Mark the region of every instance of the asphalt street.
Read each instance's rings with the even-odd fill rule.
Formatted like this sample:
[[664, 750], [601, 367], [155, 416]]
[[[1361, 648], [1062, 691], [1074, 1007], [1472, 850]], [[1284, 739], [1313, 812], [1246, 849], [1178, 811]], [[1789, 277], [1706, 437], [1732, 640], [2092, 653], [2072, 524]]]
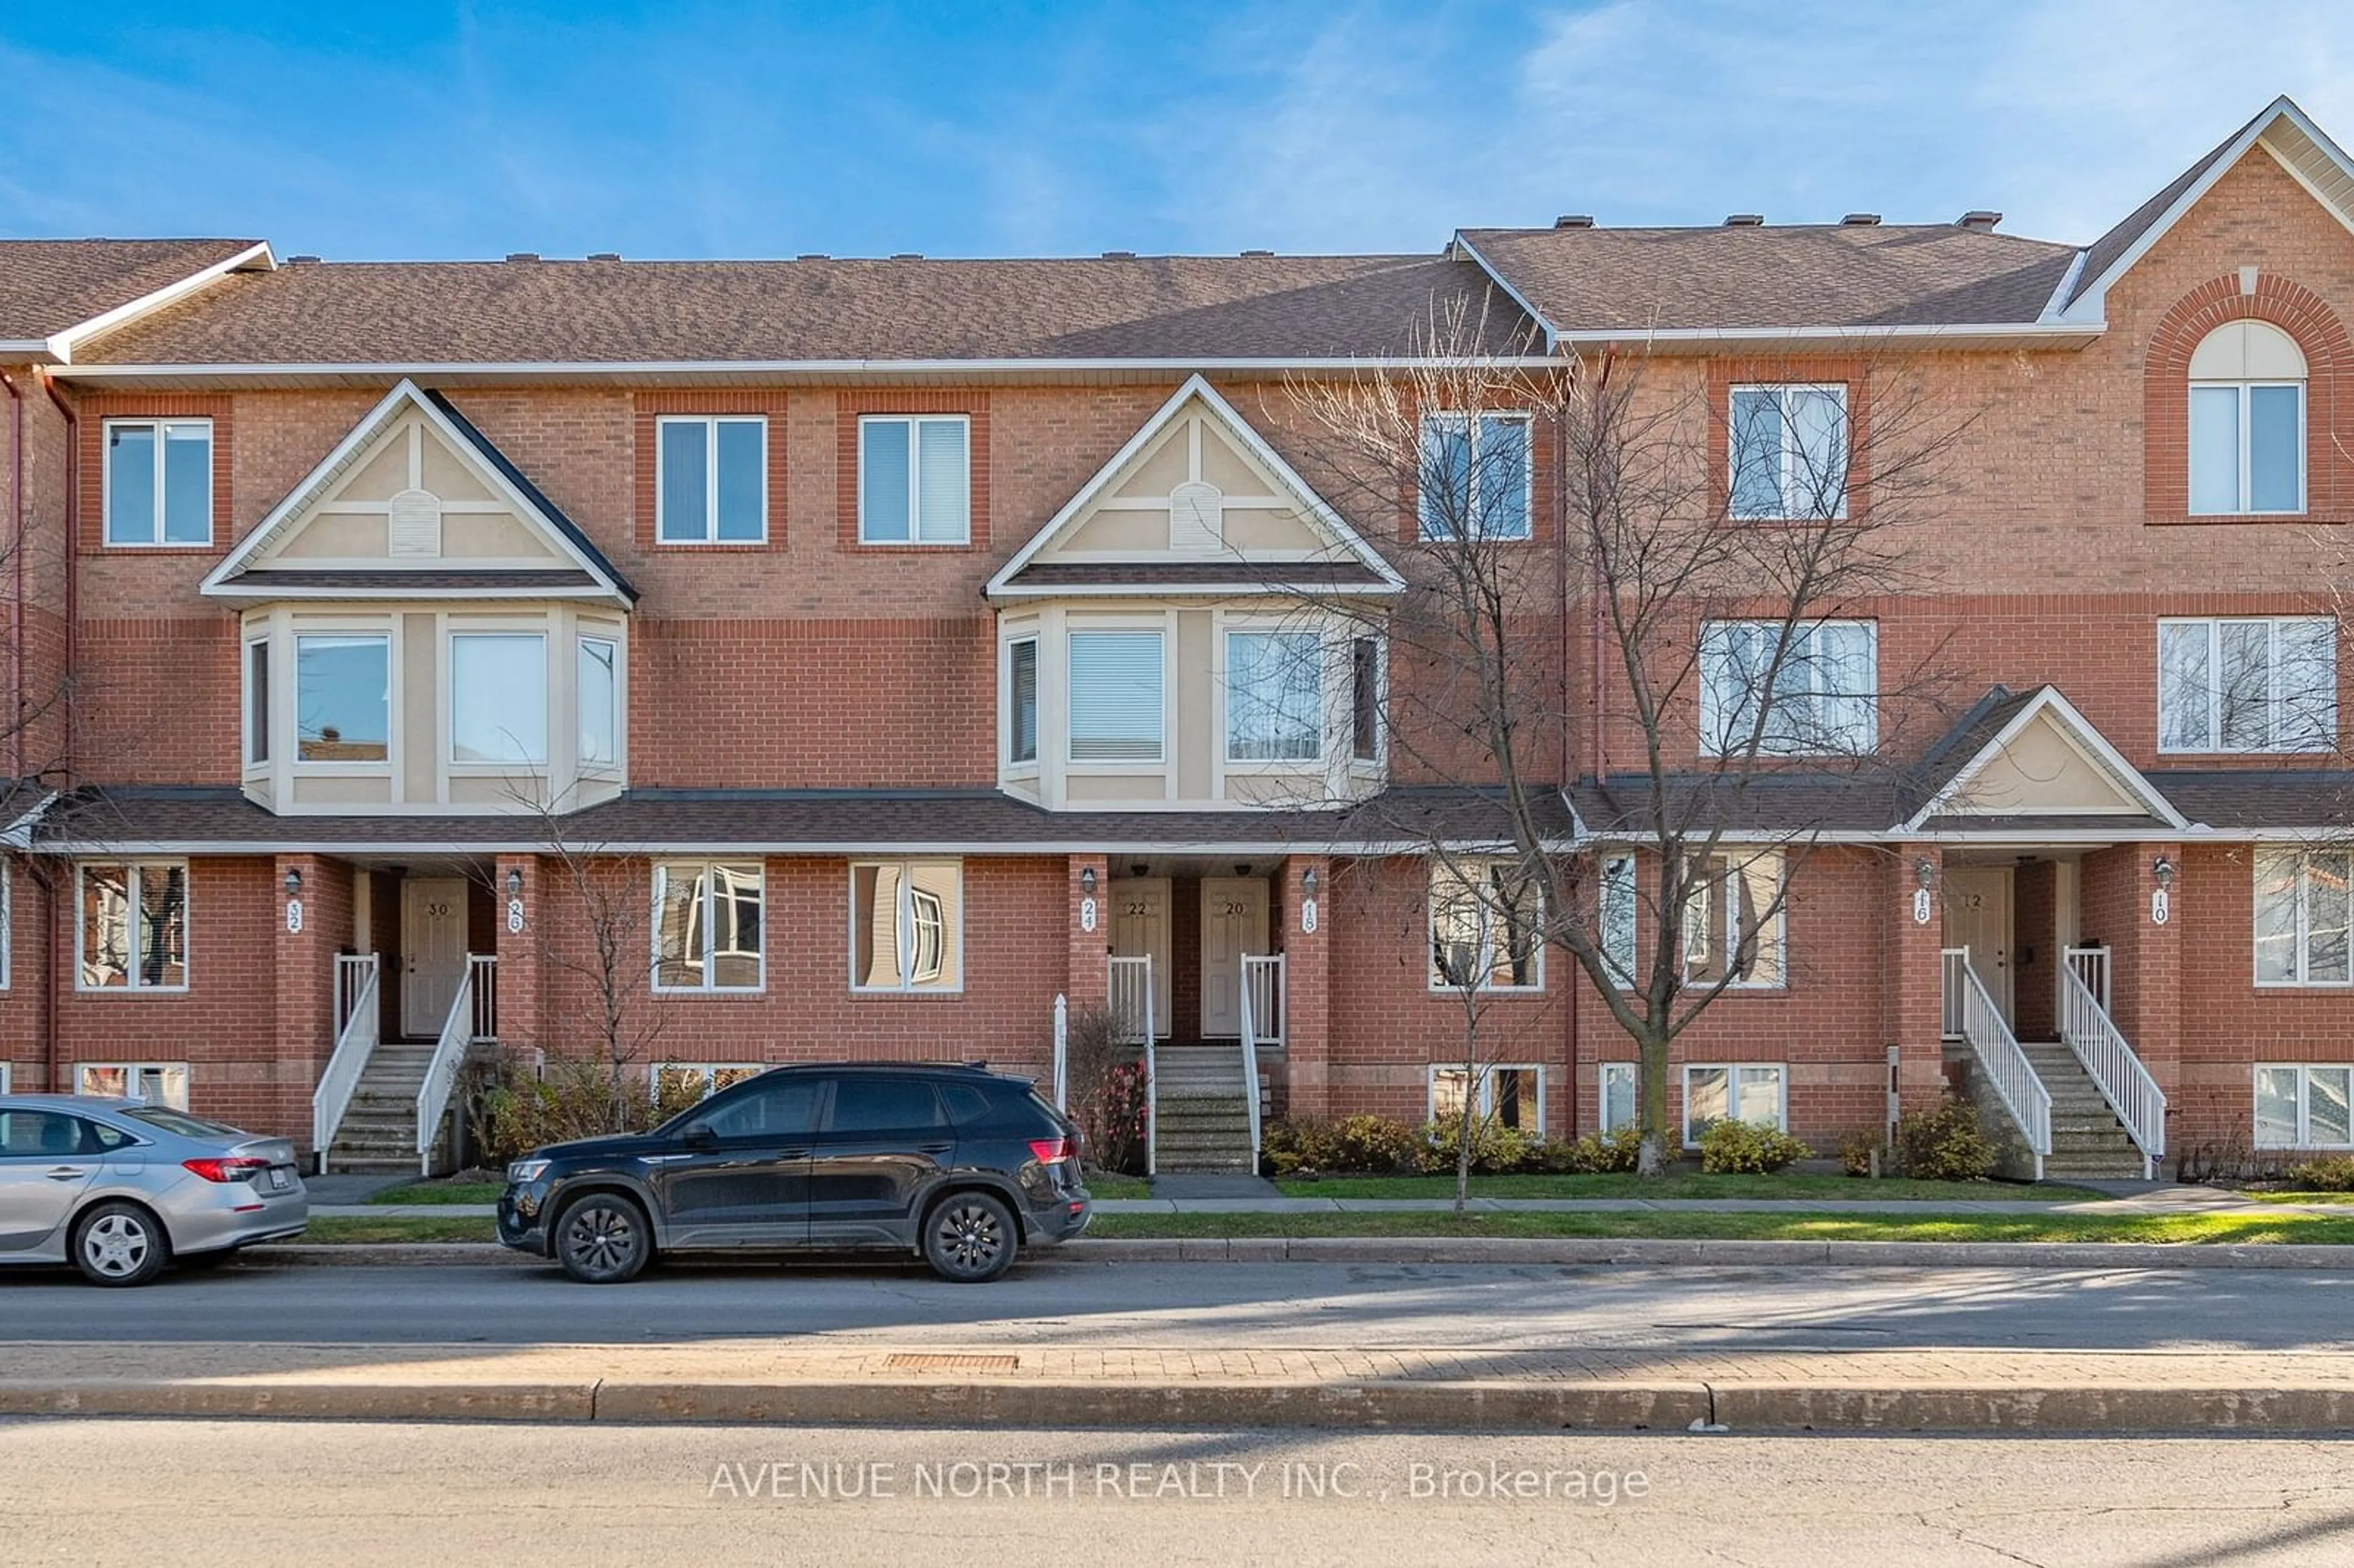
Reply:
[[2264, 1568], [2354, 1562], [2354, 1478], [2340, 1444], [2244, 1440], [1940, 1439], [1119, 1434], [289, 1424], [49, 1420], [0, 1423], [0, 1499], [8, 1563], [137, 1563], [143, 1568], [319, 1561], [349, 1568], [752, 1563], [1088, 1565], [1511, 1563], [1840, 1568], [1850, 1564], [2002, 1568]]
[[1730, 1268], [1337, 1264], [1080, 1264], [1042, 1260], [990, 1287], [947, 1286], [914, 1266], [667, 1267], [618, 1288], [576, 1286], [548, 1268], [236, 1266], [208, 1275], [173, 1275], [140, 1290], [101, 1290], [58, 1271], [0, 1271], [0, 1340], [351, 1343], [631, 1343], [815, 1335], [966, 1344], [1564, 1347], [1918, 1348], [2352, 1350], [2346, 1275], [2272, 1270]]

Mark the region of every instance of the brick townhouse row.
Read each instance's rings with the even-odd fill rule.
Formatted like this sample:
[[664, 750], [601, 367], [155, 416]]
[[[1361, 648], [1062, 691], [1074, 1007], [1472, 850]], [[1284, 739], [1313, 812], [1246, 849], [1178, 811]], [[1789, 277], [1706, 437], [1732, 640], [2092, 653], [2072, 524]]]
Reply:
[[[1535, 392], [1528, 416], [1423, 417], [1519, 492], [1491, 524], [1544, 585], [1564, 546], [1545, 388], [1606, 352], [1715, 412], [1736, 527], [1806, 511], [1787, 476], [1867, 440], [1898, 382], [1972, 408], [1916, 577], [1843, 600], [1806, 630], [1822, 747], [1883, 756], [1868, 788], [1795, 735], [1724, 840], [1740, 863], [1686, 934], [1688, 971], [1734, 982], [1678, 1044], [1670, 1117], [1765, 1118], [1826, 1144], [1967, 1081], [2046, 1169], [2147, 1165], [2207, 1143], [2285, 1150], [2354, 1147], [2354, 998], [2337, 544], [2354, 510], [2354, 164], [2283, 99], [2088, 246], [2014, 238], [1983, 212], [1955, 222], [1461, 229], [1434, 254], [1006, 260], [328, 262], [236, 241], [0, 241], [12, 789], [0, 948], [0, 1083], [146, 1095], [294, 1138], [348, 1168], [431, 1159], [430, 1110], [469, 1048], [587, 1049], [598, 930], [626, 924], [633, 1048], [649, 1073], [692, 1084], [810, 1056], [957, 1054], [1049, 1073], [1057, 1010], [1108, 1008], [1201, 1081], [1240, 1080], [1246, 1043], [1282, 1108], [1420, 1118], [1467, 1093], [1548, 1136], [1610, 1128], [1632, 1114], [1633, 1053], [1574, 966], [1463, 893], [1497, 824], [1476, 772], [1433, 764], [1437, 737], [1388, 735], [1383, 613], [1405, 589], [1428, 498], [1366, 501], [1302, 410], [1303, 384], [1409, 366], [1433, 317], [1460, 309]], [[1556, 850], [1590, 859], [1604, 899], [1642, 874], [1641, 743], [1579, 639], [1593, 609], [1576, 581], [1549, 602], [1568, 718], [1544, 791]], [[1745, 620], [1723, 605], [1695, 615], [1705, 686], [1675, 766], [1705, 779], [1712, 724], [1741, 710]], [[1923, 721], [1896, 724], [1885, 673], [1937, 658], [1946, 683]], [[1456, 988], [1482, 984], [1491, 1073], [1464, 1083]], [[1742, 913], [1787, 878], [1787, 903], [1761, 932]]]

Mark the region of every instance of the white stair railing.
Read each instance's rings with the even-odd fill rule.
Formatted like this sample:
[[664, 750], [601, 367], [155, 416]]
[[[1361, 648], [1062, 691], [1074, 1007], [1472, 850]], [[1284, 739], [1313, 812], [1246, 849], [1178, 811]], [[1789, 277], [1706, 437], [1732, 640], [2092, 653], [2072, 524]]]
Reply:
[[1055, 1107], [1059, 1112], [1067, 1112], [1067, 1070], [1068, 1002], [1065, 993], [1056, 993], [1053, 1012], [1053, 1077]]
[[494, 1044], [498, 1037], [497, 1022], [496, 955], [470, 955], [468, 962], [472, 1001], [471, 1041], [475, 1044]]
[[2070, 949], [2062, 974], [2061, 1035], [2142, 1153], [2145, 1180], [2151, 1178], [2165, 1151], [2166, 1097], [2108, 1013], [2086, 976], [2089, 972], [2105, 987], [2107, 949]]
[[479, 970], [474, 958], [470, 958], [439, 1036], [417, 1097], [417, 1150], [421, 1175], [431, 1175], [432, 1152], [454, 1089], [458, 1073], [472, 1038], [475, 1017], [474, 986]]
[[[1243, 989], [1248, 1010], [1244, 1033], [1257, 1044], [1280, 1049], [1284, 1044], [1284, 1013], [1286, 984], [1286, 957], [1280, 953], [1256, 957], [1245, 956], [1242, 960]], [[1257, 1026], [1255, 1036], [1250, 1030], [1253, 1022]]]
[[2050, 1095], [1982, 981], [1966, 957], [1959, 968], [1961, 1000], [1959, 1025], [1962, 1037], [1968, 1043], [2033, 1155], [2035, 1180], [2042, 1180], [2044, 1161], [2052, 1150]]
[[380, 1035], [379, 990], [380, 968], [376, 954], [338, 955], [335, 972], [335, 1043], [314, 1094], [313, 1143], [321, 1174], [327, 1172], [327, 1155]]
[[1147, 1176], [1157, 1174], [1157, 1084], [1155, 1002], [1151, 956], [1110, 957], [1108, 992], [1114, 1018], [1124, 1025], [1135, 1021], [1140, 1033], [1122, 1035], [1132, 1042], [1140, 1038], [1145, 1070]]
[[1246, 956], [1243, 959], [1243, 970], [1246, 982], [1238, 988], [1238, 997], [1241, 1051], [1252, 1175], [1257, 1175], [1262, 1136], [1258, 1078], [1257, 1044], [1258, 1037], [1253, 985], [1246, 983], [1254, 960]]
[[1941, 948], [1942, 983], [1942, 1036], [1948, 1041], [1963, 1039], [1962, 1011], [1965, 985], [1963, 978], [1968, 968], [1968, 948]]

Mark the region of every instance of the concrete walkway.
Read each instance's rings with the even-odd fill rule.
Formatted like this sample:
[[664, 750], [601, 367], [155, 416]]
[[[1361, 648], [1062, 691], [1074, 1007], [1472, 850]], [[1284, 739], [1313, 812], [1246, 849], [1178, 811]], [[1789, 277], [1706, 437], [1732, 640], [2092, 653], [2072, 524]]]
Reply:
[[1049, 1343], [960, 1345], [922, 1340], [901, 1345], [761, 1336], [726, 1342], [534, 1346], [79, 1342], [12, 1344], [0, 1382], [0, 1415], [263, 1416], [328, 1419], [1054, 1426], [1213, 1430], [1238, 1427], [1423, 1427], [1466, 1430], [1828, 1431], [2317, 1432], [2354, 1427], [2354, 1355], [2005, 1351], [1738, 1351], [1395, 1346], [1304, 1348], [1239, 1343], [1204, 1348]]

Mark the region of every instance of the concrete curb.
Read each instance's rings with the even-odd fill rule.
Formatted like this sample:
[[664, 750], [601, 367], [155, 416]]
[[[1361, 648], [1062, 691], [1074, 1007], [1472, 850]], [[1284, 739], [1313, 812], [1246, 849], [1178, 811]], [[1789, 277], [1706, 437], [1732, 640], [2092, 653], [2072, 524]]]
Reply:
[[[2354, 1271], [2354, 1245], [2285, 1244], [2018, 1243], [1571, 1238], [1242, 1237], [1235, 1238], [1082, 1239], [1030, 1254], [1026, 1262], [1311, 1263], [1566, 1266], [1809, 1266], [2200, 1269], [2206, 1268]], [[308, 1245], [297, 1243], [258, 1246], [246, 1258], [297, 1266], [410, 1266], [419, 1265], [549, 1267], [546, 1260], [482, 1243]]]
[[230, 1382], [0, 1381], [0, 1415], [193, 1417], [392, 1421], [1085, 1428], [1167, 1430], [1417, 1428], [1475, 1431], [1682, 1431], [1718, 1426], [1735, 1433], [1857, 1431], [2319, 1434], [2354, 1429], [2354, 1390], [2318, 1386], [2241, 1389], [1767, 1383], [1505, 1382], [1278, 1383], [690, 1383], [614, 1381], [451, 1384], [399, 1382], [327, 1383], [250, 1376]]

